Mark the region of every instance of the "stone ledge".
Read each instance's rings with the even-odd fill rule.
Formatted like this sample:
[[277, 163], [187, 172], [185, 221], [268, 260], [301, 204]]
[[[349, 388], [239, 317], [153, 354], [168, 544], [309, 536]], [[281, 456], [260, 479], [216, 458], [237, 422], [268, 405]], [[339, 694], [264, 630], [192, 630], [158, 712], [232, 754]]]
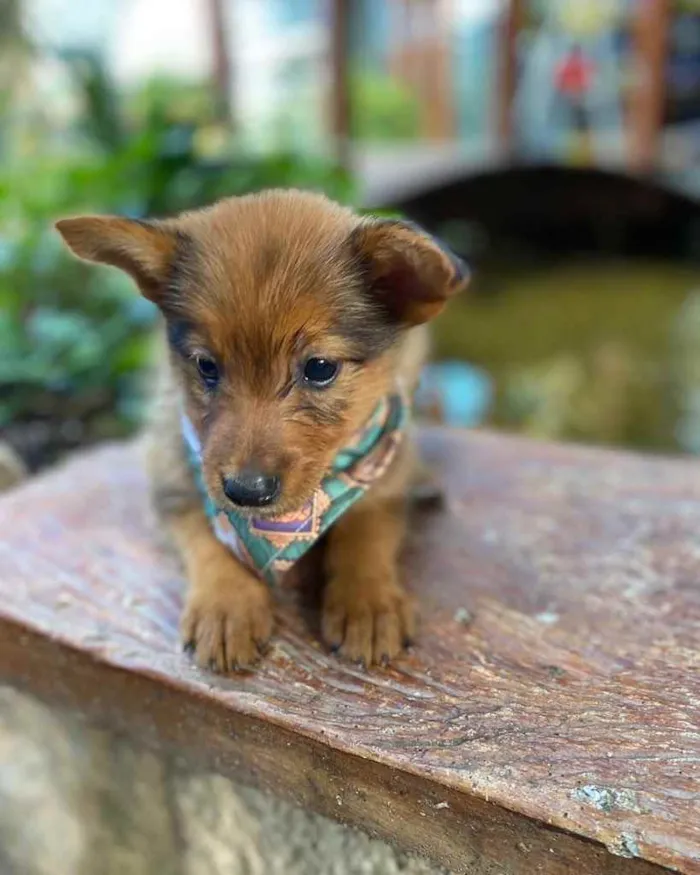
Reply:
[[31, 697], [0, 686], [0, 872], [4, 875], [216, 875], [363, 875], [441, 875], [424, 860], [400, 855], [387, 845], [250, 788], [240, 787], [216, 773], [187, 769], [181, 758], [150, 753], [115, 731], [98, 730], [60, 709], [48, 708]]

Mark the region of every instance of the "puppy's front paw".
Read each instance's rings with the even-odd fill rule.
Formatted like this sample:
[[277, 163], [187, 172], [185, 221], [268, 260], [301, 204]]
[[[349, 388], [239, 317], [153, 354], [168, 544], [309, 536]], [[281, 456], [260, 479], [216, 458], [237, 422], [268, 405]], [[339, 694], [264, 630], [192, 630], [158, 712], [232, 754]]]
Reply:
[[270, 593], [265, 586], [246, 577], [242, 579], [240, 573], [233, 577], [217, 575], [205, 581], [196, 581], [186, 604], [181, 626], [184, 647], [193, 653], [197, 664], [201, 667], [221, 672], [250, 668], [259, 658], [270, 638], [273, 624]]
[[325, 591], [322, 621], [322, 633], [327, 644], [347, 659], [369, 666], [373, 664], [386, 665], [409, 644], [415, 634], [415, 612], [413, 602], [394, 579], [386, 578], [364, 579], [360, 581], [337, 577], [330, 580]]

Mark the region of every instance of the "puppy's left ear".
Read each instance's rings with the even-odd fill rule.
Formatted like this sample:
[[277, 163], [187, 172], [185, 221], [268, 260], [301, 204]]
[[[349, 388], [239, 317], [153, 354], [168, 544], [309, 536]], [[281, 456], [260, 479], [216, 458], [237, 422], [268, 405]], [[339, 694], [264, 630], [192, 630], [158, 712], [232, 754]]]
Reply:
[[351, 245], [355, 254], [361, 261], [372, 297], [379, 303], [393, 321], [409, 326], [419, 325], [432, 319], [439, 314], [449, 299], [466, 287], [470, 274], [464, 262], [419, 227], [405, 221], [368, 219], [362, 222], [351, 235]]
[[115, 216], [83, 216], [58, 220], [55, 226], [72, 252], [81, 259], [117, 267], [131, 276], [144, 296], [157, 304], [161, 302], [171, 264], [176, 252], [177, 237], [164, 223], [139, 221]]

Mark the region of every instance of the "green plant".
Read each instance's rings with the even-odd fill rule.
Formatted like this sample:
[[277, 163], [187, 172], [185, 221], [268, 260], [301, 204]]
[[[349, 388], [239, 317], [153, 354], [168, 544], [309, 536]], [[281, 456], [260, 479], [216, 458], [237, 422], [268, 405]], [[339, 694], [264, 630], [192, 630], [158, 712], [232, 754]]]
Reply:
[[399, 84], [388, 77], [367, 71], [360, 71], [352, 77], [351, 85], [354, 105], [352, 117], [352, 137], [357, 140], [397, 142], [415, 140], [420, 134], [420, 108], [415, 96]]

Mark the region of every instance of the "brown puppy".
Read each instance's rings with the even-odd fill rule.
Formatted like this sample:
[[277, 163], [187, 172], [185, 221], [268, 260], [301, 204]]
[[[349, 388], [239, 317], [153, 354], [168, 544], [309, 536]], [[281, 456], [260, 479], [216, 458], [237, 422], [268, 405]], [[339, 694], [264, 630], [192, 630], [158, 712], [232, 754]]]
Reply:
[[[339, 452], [368, 420], [378, 403], [400, 384], [409, 391], [414, 388], [427, 346], [424, 326], [466, 282], [463, 266], [429, 237], [405, 222], [362, 218], [322, 196], [298, 191], [272, 191], [221, 201], [210, 208], [163, 221], [143, 222], [113, 217], [81, 217], [56, 223], [68, 246], [81, 258], [116, 266], [127, 272], [163, 314], [168, 349], [163, 358], [151, 434], [151, 465], [155, 502], [176, 541], [191, 585], [182, 622], [183, 641], [193, 649], [199, 664], [223, 671], [252, 665], [272, 633], [271, 592], [214, 534], [182, 442], [181, 419], [184, 410], [201, 445], [201, 482], [214, 505], [265, 518], [296, 511], [315, 492]], [[322, 628], [326, 643], [346, 657], [370, 665], [396, 656], [414, 631], [413, 609], [397, 575], [397, 556], [404, 532], [406, 495], [415, 469], [410, 442], [403, 440], [386, 473], [333, 525], [328, 538]]]

